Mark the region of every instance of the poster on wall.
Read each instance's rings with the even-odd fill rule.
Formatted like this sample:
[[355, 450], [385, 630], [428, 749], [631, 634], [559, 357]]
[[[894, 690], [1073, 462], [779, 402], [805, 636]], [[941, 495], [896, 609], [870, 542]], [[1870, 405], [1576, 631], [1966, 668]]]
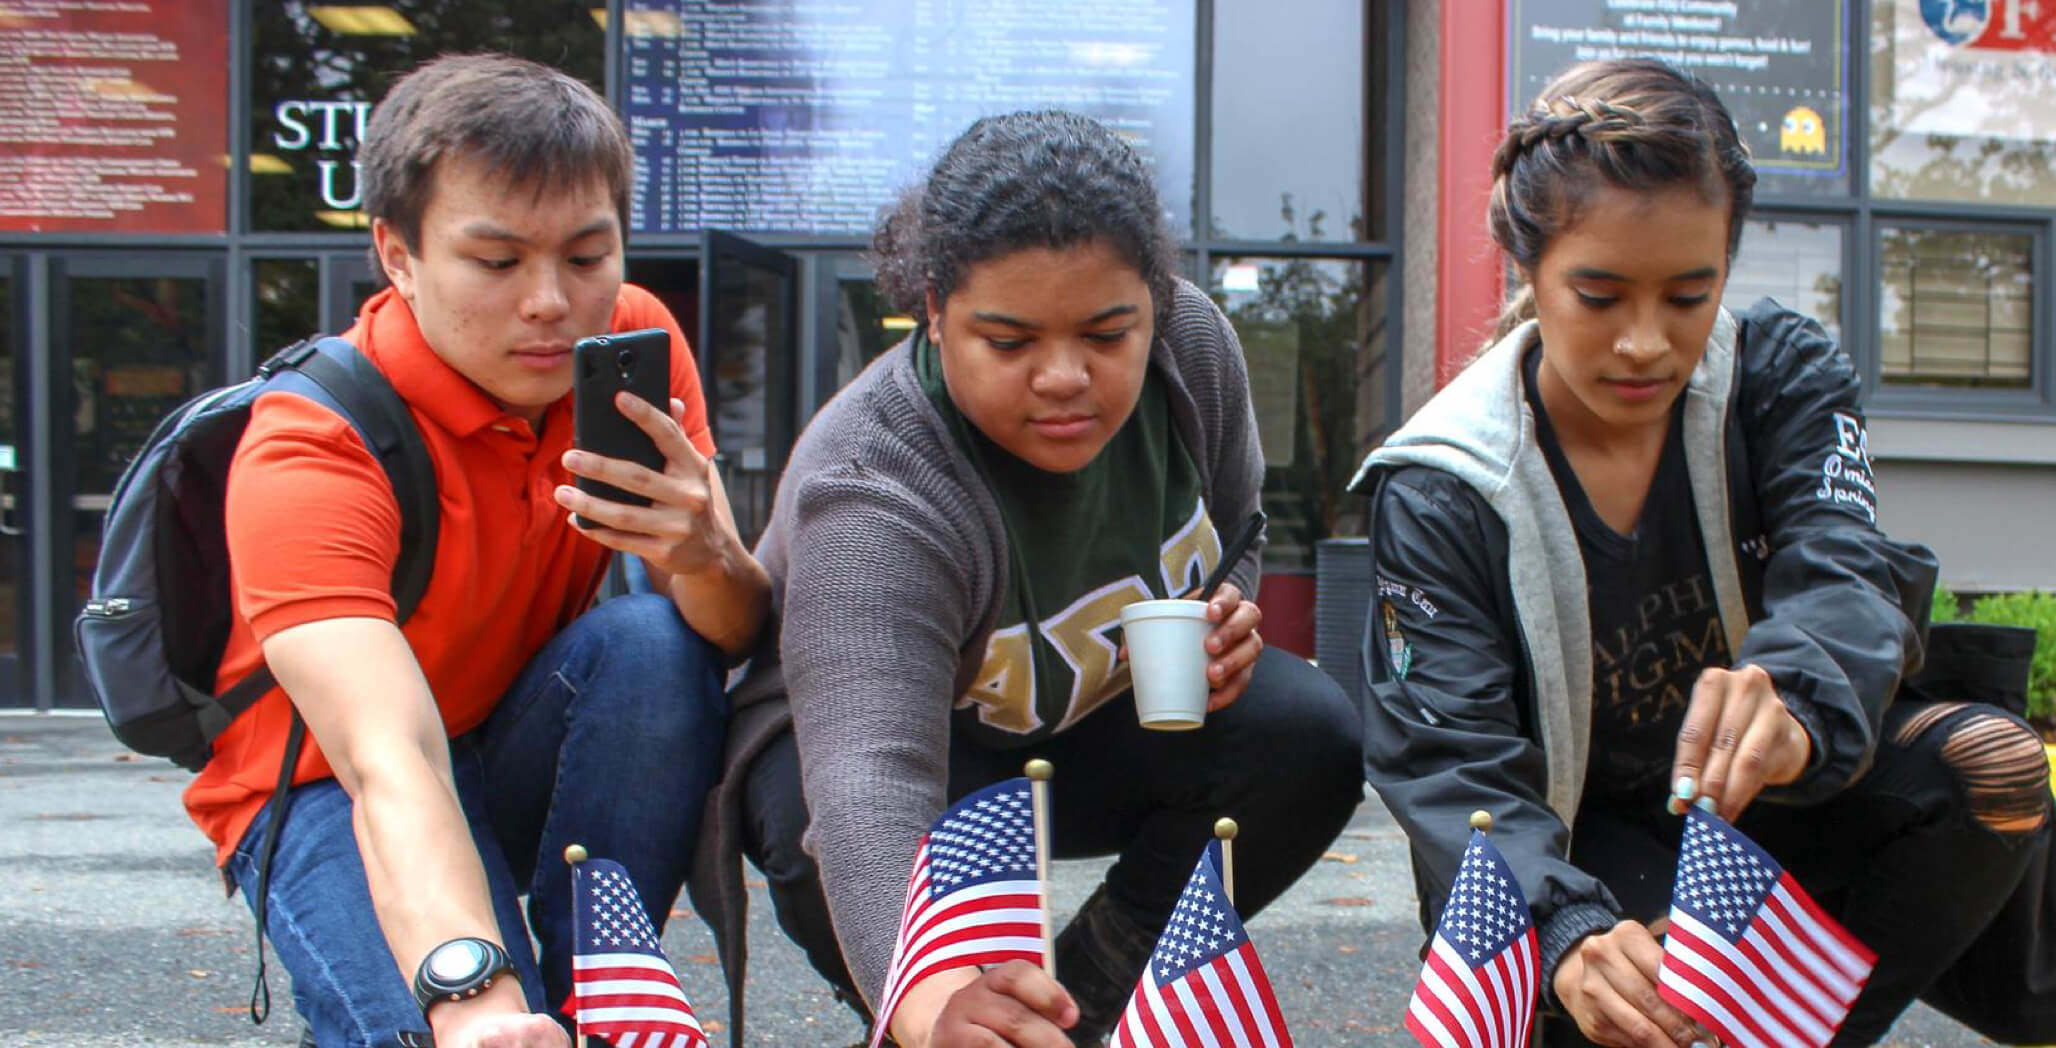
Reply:
[[1985, 136], [2028, 141], [2056, 141], [2056, 107], [2048, 101], [2056, 90], [2056, 0], [1889, 0], [1893, 5], [1891, 109], [1887, 125], [1901, 132], [1958, 136]]
[[1028, 108], [1063, 108], [1093, 116], [1130, 138], [1156, 166], [1163, 203], [1176, 231], [1189, 232], [1194, 154], [1195, 0], [1041, 0], [1030, 8], [1005, 0], [848, 0], [834, 4], [728, 3], [711, 0], [626, 0], [624, 15], [623, 111], [639, 161], [630, 222], [637, 232], [678, 233], [706, 228], [831, 236], [867, 236], [883, 206], [932, 162], [940, 148], [981, 116]]
[[1846, 160], [1848, 80], [1844, 1], [1840, 0], [1511, 0], [1509, 25], [1511, 113], [1521, 113], [1555, 74], [1579, 61], [1634, 56], [1655, 56], [1689, 71], [1712, 85], [1734, 116], [1759, 172], [1843, 177]]
[[183, 0], [38, 0], [0, 5], [0, 231], [37, 232], [220, 233], [226, 226], [227, 74], [226, 7]]

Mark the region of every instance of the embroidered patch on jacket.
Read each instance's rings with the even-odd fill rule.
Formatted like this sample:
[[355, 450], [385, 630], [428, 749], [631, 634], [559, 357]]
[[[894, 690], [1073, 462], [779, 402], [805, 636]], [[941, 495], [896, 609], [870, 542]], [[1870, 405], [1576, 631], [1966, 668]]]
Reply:
[[1389, 599], [1380, 602], [1382, 623], [1386, 639], [1388, 656], [1395, 678], [1404, 682], [1410, 670], [1414, 652], [1413, 647], [1399, 628], [1397, 610]]
[[1860, 418], [1848, 413], [1838, 411], [1833, 414], [1836, 431], [1836, 446], [1822, 458], [1820, 485], [1814, 492], [1815, 499], [1851, 509], [1874, 526], [1877, 519], [1875, 482], [1866, 431]]

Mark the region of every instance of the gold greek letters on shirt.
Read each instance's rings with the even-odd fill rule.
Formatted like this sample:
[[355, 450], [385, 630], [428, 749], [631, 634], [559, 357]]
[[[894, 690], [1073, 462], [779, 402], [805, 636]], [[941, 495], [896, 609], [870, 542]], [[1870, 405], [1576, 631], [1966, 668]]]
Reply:
[[[1122, 606], [1156, 596], [1139, 575], [1129, 575], [1096, 588], [1041, 623], [1041, 634], [1071, 670], [1071, 690], [1059, 728], [1069, 726], [1130, 687], [1128, 666], [1116, 660], [1118, 648], [1114, 635]], [[957, 708], [976, 707], [982, 724], [1025, 735], [1043, 727], [1026, 623], [1019, 623], [992, 633], [976, 682], [957, 702]], [[1160, 547], [1160, 571], [1165, 592], [1177, 596], [1198, 587], [1219, 561], [1222, 543], [1202, 501], [1196, 499], [1192, 516]]]
[[1014, 733], [1027, 734], [1041, 727], [1034, 700], [1035, 685], [1026, 624], [1021, 623], [993, 633], [988, 641], [985, 659], [976, 682], [956, 703], [957, 709], [976, 705], [980, 720], [985, 724]]
[[1172, 596], [1182, 595], [1198, 588], [1218, 563], [1221, 555], [1221, 539], [1207, 514], [1204, 501], [1195, 501], [1193, 513], [1181, 528], [1163, 543], [1161, 558], [1163, 592]]
[[1118, 647], [1111, 635], [1119, 625], [1121, 607], [1154, 597], [1141, 578], [1133, 575], [1092, 591], [1043, 624], [1043, 634], [1072, 670], [1072, 690], [1060, 728], [1071, 725], [1129, 686], [1129, 668], [1125, 662], [1116, 662]]

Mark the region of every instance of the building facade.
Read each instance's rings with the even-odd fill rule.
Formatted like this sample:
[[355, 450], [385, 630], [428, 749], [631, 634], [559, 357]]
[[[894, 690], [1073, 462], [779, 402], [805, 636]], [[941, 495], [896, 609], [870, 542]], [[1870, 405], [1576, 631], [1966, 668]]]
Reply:
[[2056, 131], [2030, 80], [2056, 60], [2056, 17], [1991, 4], [1826, 0], [1807, 24], [1755, 25], [1737, 4], [1682, 0], [856, 0], [834, 4], [705, 0], [400, 0], [384, 5], [309, 4], [303, 0], [140, 0], [85, 10], [30, 4], [0, 18], [0, 705], [87, 706], [68, 627], [86, 593], [105, 507], [124, 463], [164, 412], [310, 332], [341, 330], [374, 287], [351, 155], [367, 112], [397, 75], [437, 52], [492, 49], [551, 63], [603, 89], [627, 120], [639, 157], [627, 273], [662, 296], [695, 339], [729, 486], [745, 530], [760, 526], [788, 448], [814, 408], [913, 325], [878, 302], [864, 255], [870, 221], [942, 143], [982, 113], [1050, 105], [1087, 111], [1132, 136], [1156, 165], [1190, 278], [1213, 293], [1237, 327], [1250, 363], [1274, 534], [1263, 599], [1274, 641], [1310, 652], [1318, 543], [1365, 533], [1364, 505], [1340, 490], [1355, 462], [1476, 349], [1505, 285], [1482, 224], [1488, 159], [1506, 117], [1542, 66], [1610, 47], [1728, 55], [1756, 109], [1804, 101], [1823, 125], [1764, 185], [1729, 300], [1770, 293], [1830, 324], [1867, 374], [1887, 526], [1936, 545], [1948, 580], [1969, 589], [2056, 586], [2056, 562], [2024, 536], [2056, 512], [2056, 415], [2050, 318]]

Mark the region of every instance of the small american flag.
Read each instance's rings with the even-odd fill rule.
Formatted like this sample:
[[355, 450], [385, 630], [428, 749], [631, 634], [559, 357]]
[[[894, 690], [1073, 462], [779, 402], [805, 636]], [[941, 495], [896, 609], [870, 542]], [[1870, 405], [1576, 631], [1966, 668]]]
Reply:
[[1405, 1025], [1426, 1048], [1521, 1048], [1529, 1042], [1538, 989], [1539, 951], [1527, 904], [1505, 860], [1484, 833], [1474, 830], [1433, 936], [1406, 1017]]
[[1690, 812], [1680, 856], [1658, 989], [1662, 996], [1731, 1046], [1825, 1046], [1840, 1025], [1875, 964], [1875, 955], [1828, 916], [1767, 853], [1724, 821], [1695, 807]]
[[605, 1037], [617, 1048], [704, 1048], [708, 1041], [665, 956], [637, 889], [617, 862], [593, 859], [573, 865], [575, 944], [572, 997], [569, 1005], [583, 1034]]
[[970, 794], [946, 810], [919, 842], [894, 955], [870, 1044], [875, 1048], [882, 1042], [901, 998], [915, 984], [941, 970], [998, 964], [1017, 959], [1042, 965], [1046, 906], [1039, 877], [1030, 784], [1026, 778], [1014, 778]]
[[1234, 1045], [1290, 1048], [1293, 1043], [1265, 972], [1221, 881], [1219, 841], [1209, 843], [1180, 897], [1109, 1043], [1109, 1048], [1193, 1048]]

